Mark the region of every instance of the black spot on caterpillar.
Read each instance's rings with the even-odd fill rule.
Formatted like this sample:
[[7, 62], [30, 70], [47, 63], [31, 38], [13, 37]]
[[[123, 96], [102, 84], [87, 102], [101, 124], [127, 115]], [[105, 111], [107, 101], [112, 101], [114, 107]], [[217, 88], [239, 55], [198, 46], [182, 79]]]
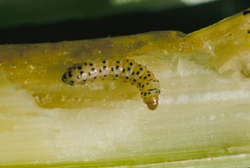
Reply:
[[100, 62], [96, 62], [75, 64], [71, 67], [67, 69], [67, 72], [62, 76], [62, 80], [64, 83], [72, 85], [77, 84], [84, 84], [90, 81], [94, 81], [98, 79], [104, 80], [105, 79], [120, 80], [124, 82], [129, 82], [133, 85], [136, 85], [139, 89], [141, 93], [141, 96], [145, 104], [147, 104], [148, 109], [153, 110], [157, 109], [158, 103], [158, 96], [160, 93], [159, 84], [159, 80], [157, 80], [152, 72], [148, 71], [146, 67], [139, 64], [134, 60], [130, 59], [125, 59], [121, 60], [104, 60]]

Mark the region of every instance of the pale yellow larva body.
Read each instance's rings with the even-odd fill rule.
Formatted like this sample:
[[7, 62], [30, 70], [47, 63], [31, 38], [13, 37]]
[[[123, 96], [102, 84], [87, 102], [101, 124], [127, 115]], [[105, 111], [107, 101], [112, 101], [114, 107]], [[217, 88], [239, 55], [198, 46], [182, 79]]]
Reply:
[[104, 60], [100, 62], [92, 62], [88, 63], [86, 62], [78, 64], [74, 64], [72, 67], [68, 68], [64, 75], [62, 77], [63, 82], [70, 85], [79, 84], [85, 84], [86, 82], [93, 81], [100, 79], [104, 80], [105, 79], [118, 80], [126, 82], [130, 82], [132, 85], [136, 85], [139, 89], [141, 93], [141, 96], [144, 102], [150, 110], [155, 110], [158, 105], [158, 96], [160, 93], [159, 85], [159, 81], [155, 78], [153, 73], [149, 71], [146, 67], [139, 64], [134, 60], [130, 59], [117, 60], [113, 60]]

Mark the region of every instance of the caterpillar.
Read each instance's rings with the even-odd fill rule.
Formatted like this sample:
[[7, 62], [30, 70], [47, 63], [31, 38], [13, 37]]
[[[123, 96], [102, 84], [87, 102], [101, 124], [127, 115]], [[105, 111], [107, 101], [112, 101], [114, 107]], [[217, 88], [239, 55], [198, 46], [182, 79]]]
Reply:
[[69, 68], [67, 70], [63, 75], [62, 80], [64, 83], [72, 85], [77, 84], [84, 84], [90, 81], [94, 81], [98, 79], [104, 80], [107, 79], [116, 80], [120, 80], [124, 82], [129, 82], [133, 85], [136, 85], [139, 89], [144, 103], [147, 104], [148, 109], [153, 110], [157, 109], [158, 103], [158, 96], [160, 93], [159, 85], [159, 81], [155, 78], [153, 73], [151, 72], [144, 66], [131, 59], [125, 59], [121, 60], [105, 60], [97, 62], [87, 62], [76, 64]]

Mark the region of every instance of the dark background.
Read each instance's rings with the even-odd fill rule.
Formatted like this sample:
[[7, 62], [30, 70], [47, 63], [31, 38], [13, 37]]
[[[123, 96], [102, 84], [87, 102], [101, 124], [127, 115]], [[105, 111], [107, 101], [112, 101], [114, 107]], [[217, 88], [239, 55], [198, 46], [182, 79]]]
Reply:
[[141, 33], [152, 31], [167, 30], [176, 30], [188, 33], [195, 31], [215, 23], [225, 18], [237, 13], [250, 7], [250, 0], [218, 0], [193, 6], [187, 5], [180, 0], [145, 0], [143, 1], [137, 0], [137, 2], [125, 4], [115, 4], [110, 2], [113, 0], [12, 0], [0, 2], [0, 44], [32, 43], [53, 42], [68, 40], [77, 40], [108, 37]]

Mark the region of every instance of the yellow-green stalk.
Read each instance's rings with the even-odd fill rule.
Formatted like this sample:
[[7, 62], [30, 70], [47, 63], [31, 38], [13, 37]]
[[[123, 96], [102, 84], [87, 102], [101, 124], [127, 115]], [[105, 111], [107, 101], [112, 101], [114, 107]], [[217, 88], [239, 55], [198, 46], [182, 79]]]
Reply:
[[[250, 70], [250, 12], [247, 10], [213, 25], [187, 35], [176, 31], [154, 32], [128, 36], [100, 39], [54, 43], [9, 45], [0, 45], [0, 166], [56, 166], [68, 165], [92, 167], [101, 166], [127, 166], [138, 165], [180, 167], [207, 165], [211, 167], [226, 166], [230, 165], [241, 167], [250, 165]], [[158, 108], [153, 111], [149, 110], [141, 100], [139, 90], [129, 84], [116, 81], [100, 81], [73, 87], [62, 83], [62, 75], [69, 66], [89, 60], [118, 59], [131, 58], [146, 66], [160, 82], [161, 91]]]

